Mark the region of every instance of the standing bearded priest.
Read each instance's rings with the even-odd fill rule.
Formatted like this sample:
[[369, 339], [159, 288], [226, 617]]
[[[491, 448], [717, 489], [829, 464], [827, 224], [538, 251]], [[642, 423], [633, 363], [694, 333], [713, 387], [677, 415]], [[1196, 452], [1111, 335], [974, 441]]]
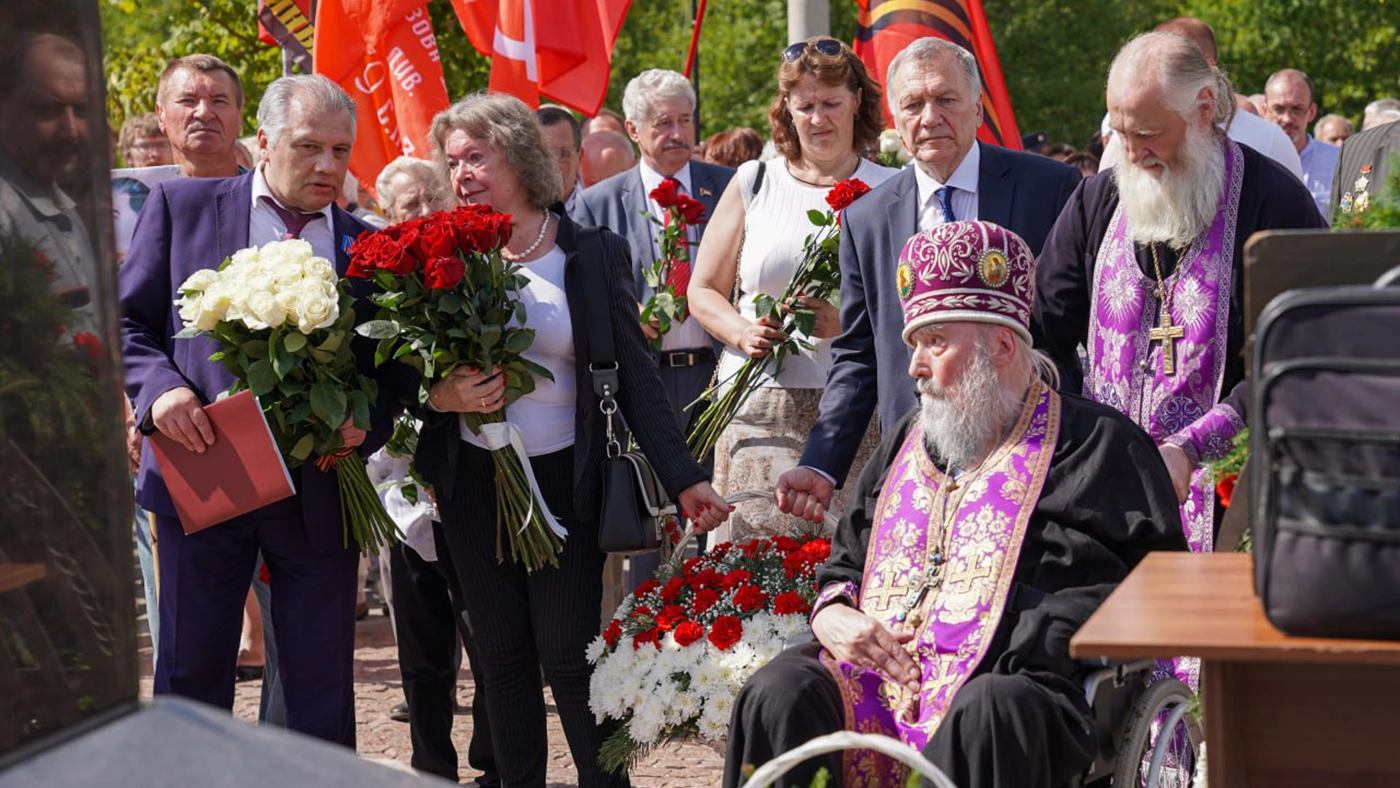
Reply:
[[1263, 229], [1326, 227], [1305, 185], [1275, 162], [1225, 136], [1236, 108], [1230, 83], [1189, 39], [1170, 33], [1148, 33], [1131, 40], [1112, 61], [1107, 84], [1108, 119], [1124, 144], [1124, 158], [1115, 168], [1084, 181], [1072, 196], [1050, 234], [1038, 263], [1035, 320], [1039, 345], [1055, 360], [1063, 379], [1062, 391], [1077, 393], [1125, 413], [1153, 436], [1171, 474], [1192, 549], [1212, 550], [1215, 528], [1214, 485], [1202, 462], [1225, 456], [1245, 422], [1243, 295], [1243, 248], [1249, 236]]
[[[1096, 727], [1081, 685], [1088, 671], [1069, 656], [1069, 638], [1147, 551], [1186, 549], [1170, 479], [1152, 440], [1119, 411], [1054, 391], [1054, 364], [1030, 347], [1029, 321], [1033, 292], [1033, 256], [1022, 238], [990, 222], [952, 222], [914, 236], [904, 248], [896, 278], [920, 406], [897, 423], [862, 473], [849, 510], [835, 533], [831, 559], [818, 575], [820, 591], [810, 621], [817, 642], [790, 647], [753, 676], [737, 698], [731, 726], [723, 784], [738, 786], [744, 764], [758, 765], [819, 735], [843, 729], [888, 734], [920, 749], [962, 788], [1054, 788], [1086, 769], [1095, 755]], [[817, 768], [825, 767], [849, 786], [902, 785], [904, 766], [870, 751], [850, 751], [806, 763], [784, 784], [806, 786]]]

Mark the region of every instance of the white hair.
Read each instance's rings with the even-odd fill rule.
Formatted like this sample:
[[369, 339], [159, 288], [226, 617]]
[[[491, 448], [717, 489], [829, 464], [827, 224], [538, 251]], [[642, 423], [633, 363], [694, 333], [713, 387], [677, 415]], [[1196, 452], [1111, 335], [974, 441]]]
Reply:
[[1363, 131], [1371, 128], [1400, 120], [1400, 100], [1393, 98], [1382, 98], [1371, 102], [1366, 107], [1363, 114]]
[[395, 198], [393, 180], [400, 175], [406, 175], [418, 179], [432, 187], [435, 192], [442, 190], [437, 178], [437, 172], [430, 162], [410, 156], [400, 156], [384, 167], [378, 176], [375, 183], [379, 204], [387, 210], [392, 206]]
[[1215, 94], [1210, 123], [1223, 135], [1233, 119], [1237, 108], [1231, 83], [1222, 71], [1209, 63], [1196, 44], [1189, 39], [1176, 33], [1150, 32], [1133, 37], [1115, 56], [1108, 73], [1107, 84], [1139, 85], [1147, 78], [1155, 78], [1165, 94], [1166, 105], [1191, 123], [1196, 123], [1194, 108], [1198, 107], [1201, 90], [1209, 89]]
[[339, 85], [320, 74], [306, 75], [291, 75], [278, 78], [269, 85], [260, 102], [257, 113], [258, 124], [270, 144], [275, 143], [289, 121], [290, 107], [294, 101], [315, 114], [334, 112], [345, 112], [350, 116], [352, 135], [355, 130], [356, 108], [355, 102]]
[[663, 69], [649, 69], [639, 74], [629, 81], [625, 89], [622, 103], [626, 120], [635, 123], [642, 123], [650, 111], [653, 102], [664, 99], [677, 98], [686, 99], [693, 113], [697, 100], [693, 86], [684, 76], [674, 71]]
[[892, 59], [887, 69], [885, 82], [886, 98], [892, 113], [897, 113], [896, 77], [907, 63], [920, 63], [946, 55], [952, 56], [961, 68], [968, 82], [971, 96], [974, 101], [979, 100], [981, 95], [981, 81], [979, 69], [974, 55], [963, 47], [941, 38], [929, 36], [917, 39], [909, 44]]

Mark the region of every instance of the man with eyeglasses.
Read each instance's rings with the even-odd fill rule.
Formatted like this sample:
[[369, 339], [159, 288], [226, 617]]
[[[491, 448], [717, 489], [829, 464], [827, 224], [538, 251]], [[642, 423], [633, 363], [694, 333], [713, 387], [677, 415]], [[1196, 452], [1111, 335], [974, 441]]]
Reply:
[[1301, 161], [1304, 183], [1313, 197], [1321, 214], [1330, 221], [1332, 180], [1340, 154], [1340, 148], [1317, 140], [1307, 133], [1307, 127], [1317, 113], [1312, 82], [1304, 72], [1294, 69], [1284, 69], [1271, 74], [1265, 85], [1265, 119], [1280, 127], [1298, 152]]
[[578, 198], [584, 188], [580, 174], [581, 151], [583, 139], [582, 127], [572, 113], [562, 107], [547, 105], [536, 110], [536, 116], [541, 128], [547, 148], [554, 156], [559, 170], [562, 187], [561, 193], [565, 194], [564, 205], [567, 213], [574, 218], [578, 203]]
[[943, 39], [928, 37], [913, 41], [892, 60], [886, 76], [886, 98], [902, 142], [913, 155], [913, 164], [846, 209], [841, 236], [841, 333], [832, 343], [833, 360], [818, 414], [798, 466], [779, 478], [777, 499], [780, 510], [815, 521], [829, 505], [838, 479], [846, 479], [877, 404], [882, 431], [889, 431], [916, 403], [916, 393], [907, 375], [911, 351], [900, 339], [901, 321], [896, 274], [901, 246], [915, 233], [958, 220], [985, 220], [1014, 231], [1037, 255], [1057, 217], [1081, 178], [1078, 171], [1050, 158], [1006, 149], [976, 141], [983, 115], [981, 78], [974, 56], [964, 48]]

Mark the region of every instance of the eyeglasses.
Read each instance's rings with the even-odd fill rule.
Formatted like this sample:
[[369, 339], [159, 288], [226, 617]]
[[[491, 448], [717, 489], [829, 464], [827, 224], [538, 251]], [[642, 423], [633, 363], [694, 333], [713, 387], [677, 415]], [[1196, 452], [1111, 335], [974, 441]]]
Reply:
[[551, 154], [560, 161], [567, 161], [580, 152], [573, 148], [556, 148], [550, 150]]
[[812, 42], [801, 42], [795, 43], [786, 48], [783, 53], [784, 60], [788, 62], [794, 62], [800, 58], [809, 47], [815, 49], [819, 54], [830, 57], [842, 55], [842, 46], [840, 42], [831, 38], [823, 38]]

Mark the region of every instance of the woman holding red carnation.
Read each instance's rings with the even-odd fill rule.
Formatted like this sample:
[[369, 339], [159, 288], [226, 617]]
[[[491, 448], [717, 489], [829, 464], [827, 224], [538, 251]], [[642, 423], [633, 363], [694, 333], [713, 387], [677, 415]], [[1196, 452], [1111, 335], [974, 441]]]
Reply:
[[[698, 253], [689, 293], [689, 308], [707, 331], [727, 344], [716, 375], [720, 382], [733, 377], [743, 360], [768, 356], [781, 336], [777, 320], [757, 316], [755, 298], [763, 294], [778, 298], [790, 283], [806, 237], [814, 231], [807, 212], [832, 210], [833, 187], [854, 178], [873, 188], [897, 172], [864, 159], [863, 154], [877, 145], [883, 121], [880, 89], [851, 50], [834, 38], [818, 37], [791, 45], [784, 52], [777, 72], [778, 91], [769, 112], [773, 141], [782, 159], [742, 164], [718, 204]], [[804, 296], [791, 305], [815, 312], [814, 349], [785, 357], [775, 377], [770, 366], [764, 388], [748, 399], [719, 439], [715, 449], [715, 485], [723, 493], [774, 487], [781, 473], [795, 466], [815, 418], [831, 360], [830, 339], [841, 331], [836, 305]], [[717, 533], [714, 541], [742, 541], [780, 531], [776, 510], [764, 502], [741, 503], [729, 522], [729, 534]], [[877, 443], [871, 429], [861, 455], [868, 456]], [[729, 300], [737, 282], [737, 309]], [[832, 508], [841, 509], [839, 496]]]
[[557, 170], [531, 109], [509, 95], [474, 94], [435, 116], [430, 133], [436, 161], [460, 201], [511, 215], [510, 226], [498, 228], [506, 240], [502, 256], [521, 265], [529, 283], [520, 293], [526, 324], [536, 334], [524, 357], [550, 371], [554, 379], [537, 378], [534, 391], [511, 402], [508, 419], [518, 426], [545, 504], [568, 532], [557, 564], [528, 572], [520, 562], [498, 560], [495, 475], [490, 452], [475, 445], [455, 414], [496, 412], [504, 407], [506, 381], [491, 370], [460, 369], [433, 385], [421, 435], [414, 464], [435, 490], [449, 558], [456, 572], [479, 650], [497, 766], [505, 785], [544, 787], [548, 755], [541, 669], [550, 684], [582, 786], [625, 785], [627, 779], [601, 771], [597, 753], [609, 729], [595, 723], [589, 704], [590, 669], [584, 652], [597, 633], [605, 555], [596, 548], [605, 426], [589, 376], [582, 286], [586, 277], [602, 277], [607, 283], [612, 330], [620, 368], [619, 405], [663, 483], [703, 531], [723, 522], [730, 507], [712, 490], [704, 472], [689, 455], [663, 395], [654, 355], [638, 326], [626, 241], [601, 230], [602, 260], [579, 253], [579, 229], [563, 211]]

